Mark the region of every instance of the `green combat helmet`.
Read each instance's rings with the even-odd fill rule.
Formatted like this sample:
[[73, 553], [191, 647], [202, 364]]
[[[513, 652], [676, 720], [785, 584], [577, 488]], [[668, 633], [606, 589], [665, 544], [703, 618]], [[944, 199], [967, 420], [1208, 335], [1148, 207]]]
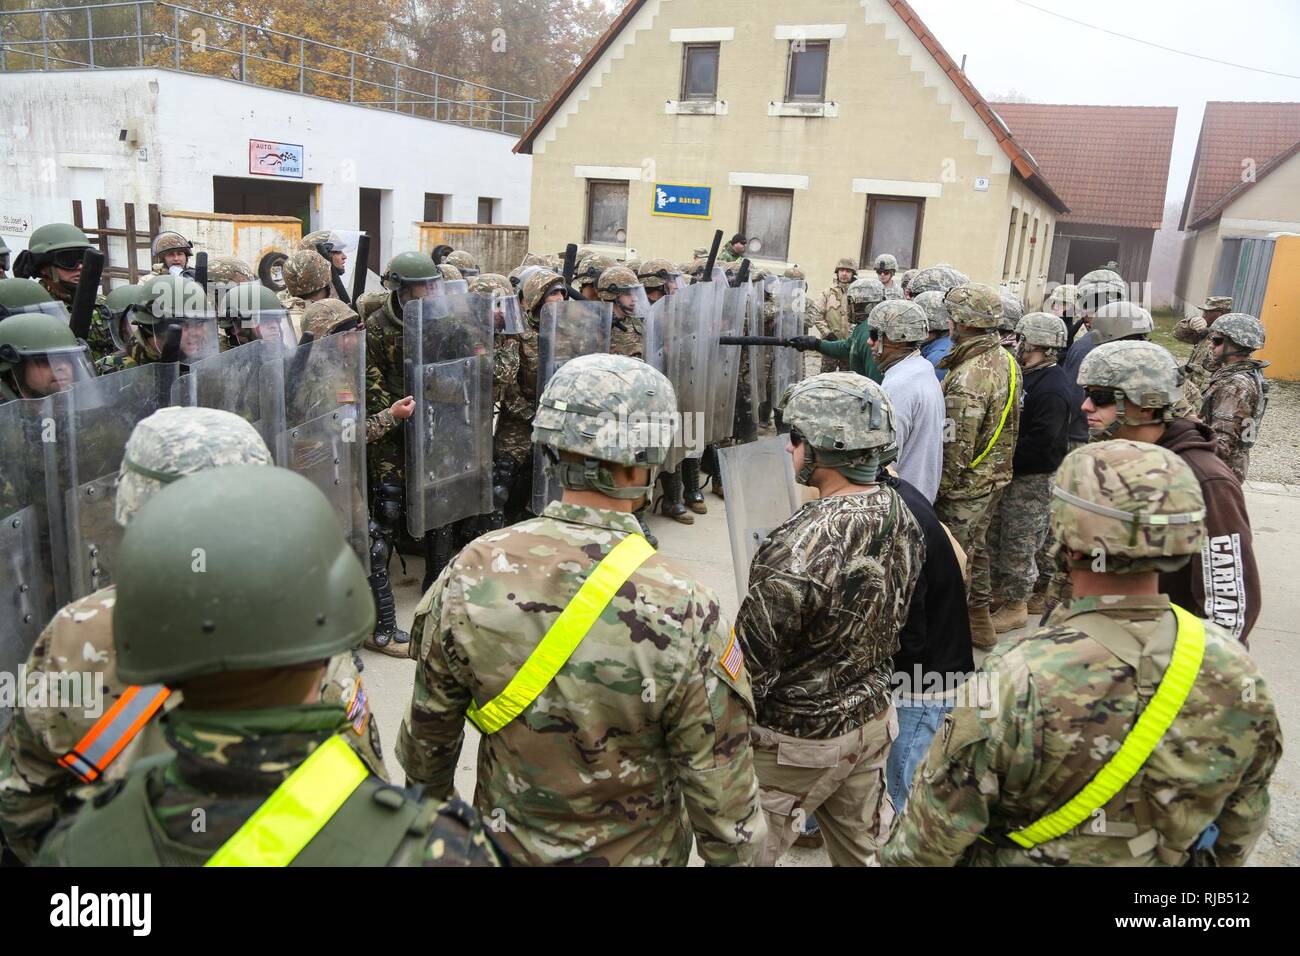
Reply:
[[872, 310], [868, 319], [871, 329], [877, 331], [889, 342], [921, 342], [929, 336], [929, 320], [924, 308], [913, 300], [893, 299], [881, 303]]
[[1245, 313], [1228, 313], [1218, 318], [1213, 324], [1212, 334], [1221, 335], [1237, 346], [1236, 354], [1246, 354], [1263, 347], [1265, 343], [1265, 331], [1262, 323], [1255, 317]]
[[538, 268], [523, 279], [522, 292], [522, 303], [525, 313], [536, 316], [546, 297], [553, 288], [559, 287], [563, 289], [564, 281], [562, 276], [548, 269]]
[[807, 446], [804, 463], [796, 477], [801, 484], [810, 484], [814, 469], [819, 467], [837, 470], [856, 485], [876, 482], [881, 469], [896, 456], [894, 410], [882, 387], [863, 376], [848, 372], [820, 373], [788, 387], [779, 405], [785, 423]]
[[[52, 264], [68, 270], [74, 269], [81, 261], [85, 250], [92, 247], [84, 232], [75, 225], [68, 223], [50, 223], [39, 227], [32, 232], [25, 254], [21, 252], [15, 263], [15, 273], [21, 277], [31, 278], [43, 275], [46, 267]], [[64, 284], [69, 292], [75, 292], [75, 284]]]
[[306, 307], [301, 322], [304, 339], [309, 332], [316, 342], [329, 335], [359, 327], [360, 323], [357, 313], [341, 300], [331, 298], [312, 302]]
[[1003, 291], [999, 293], [1003, 307], [1002, 315], [998, 322], [998, 330], [1004, 332], [1014, 332], [1017, 324], [1024, 314], [1024, 307], [1019, 297], [1009, 292]]
[[1069, 454], [1055, 474], [1051, 507], [1051, 526], [1069, 557], [1071, 568], [1093, 568], [1101, 558], [1105, 572], [1118, 574], [1176, 570], [1185, 565], [1200, 548], [1204, 530], [1205, 507], [1200, 485], [1190, 467], [1171, 451], [1154, 444], [1119, 439], [1084, 445]]
[[129, 524], [120, 546], [113, 626], [119, 676], [130, 683], [166, 683], [171, 687], [201, 675], [290, 666], [323, 660], [356, 647], [374, 630], [375, 610], [365, 572], [345, 538], [330, 503], [308, 479], [286, 469], [239, 465], [206, 470], [183, 478], [158, 492]]
[[463, 278], [469, 279], [479, 274], [481, 270], [473, 256], [464, 250], [455, 250], [446, 256], [444, 263], [454, 266], [460, 273]]
[[1082, 362], [1076, 383], [1086, 389], [1113, 389], [1118, 419], [1129, 425], [1150, 424], [1150, 415], [1142, 415], [1142, 411], [1155, 412], [1157, 421], [1171, 421], [1174, 417], [1174, 407], [1182, 398], [1182, 373], [1176, 360], [1165, 348], [1153, 342], [1120, 340], [1103, 344], [1092, 349]]
[[1127, 288], [1122, 278], [1111, 270], [1096, 270], [1084, 276], [1075, 288], [1075, 315], [1082, 317], [1089, 317], [1106, 304], [1125, 300], [1127, 296]]
[[131, 312], [131, 320], [135, 327], [135, 337], [151, 359], [157, 360], [165, 340], [168, 326], [179, 326], [181, 330], [180, 349], [176, 360], [189, 363], [218, 353], [216, 313], [210, 310], [204, 288], [189, 278], [167, 274], [154, 276], [143, 283], [139, 303]]
[[998, 291], [990, 286], [978, 283], [965, 283], [951, 289], [945, 296], [944, 303], [954, 322], [974, 329], [991, 330], [997, 328], [1003, 312], [1003, 302]]
[[16, 315], [30, 313], [42, 313], [59, 319], [66, 327], [70, 321], [66, 306], [51, 296], [42, 285], [33, 280], [21, 278], [0, 279], [0, 320]]
[[874, 308], [886, 299], [885, 288], [878, 278], [869, 275], [854, 280], [847, 289], [847, 296], [853, 315], [853, 323], [856, 324], [868, 318]]
[[1098, 345], [1135, 336], [1149, 336], [1155, 327], [1150, 312], [1134, 303], [1126, 301], [1115, 301], [1099, 307], [1092, 316], [1092, 328], [1094, 344]]
[[418, 289], [428, 292], [434, 291], [442, 276], [441, 271], [430, 256], [417, 252], [404, 252], [393, 257], [381, 279], [385, 288], [395, 292]]
[[913, 302], [921, 306], [926, 312], [930, 332], [947, 332], [949, 328], [949, 313], [944, 302], [945, 292], [938, 290], [932, 290], [919, 293], [914, 295]]
[[916, 272], [909, 281], [904, 284], [910, 295], [914, 298], [926, 292], [936, 291], [945, 294], [952, 288], [970, 282], [966, 275], [945, 264], [927, 267]]
[[223, 297], [218, 312], [220, 325], [229, 331], [242, 344], [257, 338], [277, 343], [286, 350], [298, 344], [289, 315], [278, 295], [272, 290], [257, 282], [247, 282], [231, 286]]
[[328, 260], [312, 249], [299, 249], [282, 264], [282, 274], [285, 287], [291, 296], [302, 298], [319, 293], [328, 289], [331, 283], [331, 266]]
[[44, 397], [95, 376], [87, 346], [75, 337], [65, 319], [40, 311], [13, 313], [0, 322], [0, 398], [5, 401], [17, 398], [33, 398]]
[[124, 351], [130, 347], [130, 317], [133, 310], [142, 304], [144, 288], [142, 284], [119, 286], [111, 290], [98, 308], [105, 318], [115, 347], [120, 351]]
[[1017, 322], [1014, 331], [1026, 344], [1038, 348], [1059, 350], [1066, 347], [1067, 332], [1064, 322], [1058, 317], [1047, 312], [1033, 312], [1024, 316]]
[[[672, 384], [663, 374], [640, 360], [613, 354], [591, 354], [573, 358], [556, 370], [539, 398], [532, 431], [533, 442], [544, 447], [549, 469], [564, 488], [572, 490], [594, 490], [616, 499], [637, 500], [651, 495], [659, 467], [664, 463], [675, 436], [677, 400]], [[648, 484], [639, 486], [615, 487], [609, 463], [649, 468]], [[582, 461], [561, 461], [560, 452], [581, 455]]]

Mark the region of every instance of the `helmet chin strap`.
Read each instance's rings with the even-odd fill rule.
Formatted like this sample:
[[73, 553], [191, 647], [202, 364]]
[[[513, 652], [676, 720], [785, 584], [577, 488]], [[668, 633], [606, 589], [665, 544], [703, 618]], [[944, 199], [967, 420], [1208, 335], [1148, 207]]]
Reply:
[[613, 476], [606, 463], [595, 459], [587, 458], [580, 462], [561, 461], [553, 448], [545, 447], [547, 466], [563, 488], [576, 491], [595, 491], [613, 499], [639, 502], [652, 494], [657, 471], [655, 467], [649, 465], [649, 484], [619, 486], [614, 483]]

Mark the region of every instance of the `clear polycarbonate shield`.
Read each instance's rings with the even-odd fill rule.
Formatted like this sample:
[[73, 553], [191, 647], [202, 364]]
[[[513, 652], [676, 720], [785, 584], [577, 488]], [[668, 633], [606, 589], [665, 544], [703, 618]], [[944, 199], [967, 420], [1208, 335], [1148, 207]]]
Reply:
[[469, 294], [469, 289], [468, 280], [464, 279], [458, 279], [456, 280], [443, 280], [443, 294], [447, 296], [463, 296]]
[[501, 335], [518, 335], [522, 333], [523, 327], [521, 304], [517, 296], [513, 295], [497, 295], [491, 297], [491, 308], [493, 316], [495, 332]]
[[643, 325], [643, 360], [652, 367], [661, 372], [666, 372], [665, 360], [666, 354], [666, 345], [665, 340], [668, 328], [671, 295], [665, 295], [650, 305], [649, 311]]
[[665, 373], [676, 389], [681, 422], [680, 439], [665, 465], [665, 471], [674, 469], [683, 457], [696, 458], [702, 455], [707, 441], [707, 421], [710, 407], [709, 376], [710, 361], [720, 352], [714, 328], [721, 311], [725, 282], [696, 282], [671, 296], [665, 359]]
[[276, 449], [276, 443], [284, 432], [284, 392], [285, 350], [277, 344], [259, 339], [190, 365], [173, 387], [174, 404], [220, 409], [237, 415], [251, 423], [271, 449], [277, 461], [283, 460], [283, 451]]
[[[14, 400], [0, 404], [0, 673], [14, 674], [28, 656], [42, 629], [57, 609], [54, 587], [55, 554], [46, 516], [45, 460], [46, 438], [57, 438], [57, 422], [53, 420], [52, 400]], [[0, 731], [9, 720], [8, 706], [0, 699]]]
[[172, 404], [172, 391], [181, 371], [175, 363], [152, 363], [107, 374], [52, 397], [56, 427], [54, 451], [58, 466], [51, 471], [58, 488], [57, 502], [51, 494], [51, 507], [59, 507], [60, 515], [50, 517], [56, 530], [61, 522], [66, 546], [66, 570], [59, 573], [59, 597], [62, 604], [75, 600], [114, 582], [114, 563], [124, 529], [115, 520], [116, 483], [127, 442], [137, 423], [159, 409]]
[[125, 352], [130, 348], [132, 341], [132, 327], [129, 320], [129, 310], [124, 310], [124, 314], [116, 315], [105, 306], [100, 305], [96, 307], [107, 325], [116, 351]]
[[[297, 347], [285, 362], [283, 403], [285, 414], [285, 428], [272, 446], [277, 464], [303, 475], [321, 490], [333, 507], [346, 537], [365, 567], [369, 567], [369, 542], [366, 485], [365, 331], [360, 328], [331, 335]], [[275, 398], [268, 396], [263, 403], [273, 403]], [[265, 381], [274, 386], [273, 376]]]
[[755, 554], [771, 532], [788, 518], [802, 503], [795, 479], [788, 438], [782, 435], [718, 449], [725, 501], [727, 522], [738, 597], [743, 601], [748, 589], [749, 569]]
[[644, 286], [638, 284], [628, 290], [620, 293], [610, 304], [614, 310], [614, 320], [626, 322], [630, 320], [643, 321], [648, 316], [651, 306]]
[[283, 355], [288, 356], [297, 349], [298, 339], [288, 312], [284, 310], [269, 310], [258, 312], [249, 316], [232, 319], [241, 345], [260, 340], [268, 343], [272, 349], [280, 351]]
[[[707, 441], [715, 444], [733, 436], [742, 349], [733, 346], [717, 347], [717, 359], [710, 364], [710, 396], [708, 418]], [[743, 334], [750, 303], [753, 296], [751, 283], [734, 288], [727, 286], [723, 288], [722, 306], [717, 315], [714, 326], [719, 336], [737, 336]]]
[[[756, 422], [760, 416], [760, 406], [768, 400], [770, 370], [775, 350], [771, 347], [751, 345], [747, 347], [749, 367], [749, 398], [751, 410]], [[774, 334], [775, 322], [768, 323], [768, 288], [775, 292], [775, 286], [769, 282], [755, 285], [754, 295], [749, 300], [746, 318], [746, 334], [754, 336], [769, 336]]]
[[492, 387], [494, 319], [481, 296], [445, 295], [413, 300], [403, 310], [405, 380], [407, 393], [416, 398], [417, 410], [407, 424], [406, 447], [407, 523], [410, 534], [416, 537], [464, 518], [492, 511]]
[[[774, 335], [781, 338], [792, 338], [803, 334], [805, 294], [804, 284], [798, 280], [783, 280], [777, 291]], [[803, 364], [802, 353], [792, 348], [775, 348], [771, 364], [769, 398], [772, 406], [776, 407], [788, 387], [803, 378]]]
[[179, 351], [175, 359], [182, 364], [192, 365], [217, 355], [220, 351], [220, 331], [216, 315], [212, 314], [199, 317], [185, 317], [160, 320], [152, 326], [144, 325], [141, 329], [141, 333], [159, 355], [163, 355], [171, 327], [179, 327]]
[[[571, 359], [583, 355], [609, 352], [612, 314], [610, 303], [575, 299], [549, 303], [541, 308], [539, 318], [539, 362], [537, 394], [540, 398], [554, 371]], [[545, 455], [540, 445], [534, 445], [534, 459], [532, 511], [540, 515], [550, 501], [559, 500], [562, 486], [547, 472]]]

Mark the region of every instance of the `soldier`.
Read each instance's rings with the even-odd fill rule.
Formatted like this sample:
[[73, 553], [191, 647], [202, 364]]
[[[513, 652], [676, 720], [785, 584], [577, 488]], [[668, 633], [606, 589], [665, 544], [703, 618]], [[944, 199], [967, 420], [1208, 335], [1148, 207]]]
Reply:
[[177, 232], [173, 231], [159, 232], [151, 244], [151, 252], [154, 262], [152, 270], [154, 274], [162, 274], [183, 275], [188, 278], [194, 279], [194, 272], [188, 264], [193, 248], [192, 242]]
[[298, 344], [298, 337], [282, 302], [275, 292], [258, 282], [248, 282], [228, 286], [221, 297], [218, 312], [220, 325], [231, 348], [260, 339], [277, 343], [286, 354]]
[[637, 276], [645, 291], [648, 301], [652, 304], [664, 296], [676, 292], [681, 282], [682, 276], [680, 270], [670, 261], [664, 258], [649, 258], [643, 262]]
[[1052, 478], [1066, 454], [1074, 391], [1057, 362], [1065, 346], [1066, 329], [1063, 321], [1047, 312], [1033, 312], [1019, 320], [1016, 329], [1018, 344], [1015, 354], [1023, 369], [1024, 406], [1012, 463], [1013, 477], [1002, 496], [985, 538], [991, 561], [992, 595], [1001, 606], [991, 619], [997, 635], [1025, 626], [1029, 617], [1027, 603], [1039, 572], [1035, 559], [1049, 532]]
[[1244, 644], [1260, 612], [1261, 584], [1253, 550], [1252, 533], [1242, 487], [1227, 465], [1217, 456], [1215, 435], [1206, 424], [1178, 413], [1182, 398], [1179, 365], [1168, 351], [1155, 343], [1122, 341], [1099, 346], [1085, 361], [1077, 380], [1086, 392], [1084, 407], [1089, 426], [1099, 438], [1117, 437], [1156, 444], [1180, 456], [1189, 465], [1199, 482], [1206, 509], [1206, 538], [1204, 548], [1182, 569], [1161, 572], [1160, 589], [1176, 604], [1200, 616], [1211, 619]]
[[[0, 402], [23, 398], [38, 398], [50, 395], [95, 376], [86, 344], [76, 338], [64, 319], [41, 308], [62, 305], [51, 301], [22, 304], [14, 300], [21, 298], [6, 289], [0, 289]], [[37, 293], [44, 294], [40, 287], [25, 280], [0, 280], [0, 284], [20, 282], [32, 285]]]
[[614, 266], [603, 271], [597, 282], [597, 293], [600, 301], [611, 303], [612, 311], [610, 353], [641, 359], [644, 353], [644, 322], [649, 310], [648, 296], [636, 273], [622, 266]]
[[1064, 321], [1067, 331], [1067, 349], [1073, 340], [1076, 327], [1074, 323], [1074, 308], [1077, 291], [1076, 285], [1062, 284], [1054, 287], [1044, 304], [1044, 309]]
[[[749, 240], [741, 233], [736, 233], [730, 240], [726, 248], [721, 250], [717, 257], [717, 261], [724, 264], [728, 262], [737, 261], [745, 257], [748, 247]], [[700, 260], [707, 260], [708, 250], [704, 248], [703, 255], [698, 255], [701, 250], [697, 250], [696, 258]]]
[[451, 282], [464, 280], [462, 273], [453, 265], [447, 262], [443, 262], [438, 264], [439, 271], [444, 282]]
[[903, 272], [898, 280], [898, 284], [902, 290], [904, 298], [909, 299], [914, 297], [910, 290], [910, 283], [921, 270], [912, 268]]
[[[296, 333], [300, 334], [303, 314], [309, 303], [329, 298], [331, 290], [331, 268], [330, 262], [312, 249], [300, 249], [283, 262], [281, 269], [285, 288], [280, 294], [281, 300], [287, 310]], [[382, 297], [382, 293], [372, 294]]]
[[586, 300], [595, 301], [599, 298], [596, 286], [601, 274], [606, 270], [619, 264], [610, 256], [598, 254], [591, 254], [580, 259], [572, 282]]
[[1256, 442], [1268, 402], [1268, 384], [1261, 373], [1270, 363], [1252, 358], [1251, 353], [1265, 345], [1265, 330], [1258, 318], [1242, 313], [1229, 313], [1216, 320], [1208, 338], [1216, 364], [1205, 390], [1199, 417], [1214, 431], [1217, 453], [1229, 466], [1240, 482], [1244, 482], [1248, 473], [1250, 449]]
[[1215, 367], [1209, 335], [1210, 327], [1222, 316], [1231, 313], [1233, 301], [1230, 296], [1210, 296], [1205, 299], [1199, 316], [1185, 317], [1174, 326], [1173, 335], [1178, 341], [1193, 345], [1190, 356], [1183, 367], [1185, 375], [1184, 389], [1187, 401], [1193, 408], [1199, 408], [1202, 403], [1202, 396]]
[[480, 274], [481, 270], [475, 258], [469, 253], [463, 250], [455, 250], [447, 255], [444, 262], [456, 267], [464, 278], [468, 280]]
[[1001, 334], [1002, 345], [1014, 355], [1020, 342], [1016, 331], [1018, 323], [1024, 314], [1024, 307], [1019, 297], [1004, 290], [999, 293], [1003, 304], [1003, 312], [997, 328]]
[[947, 373], [947, 369], [940, 366], [943, 359], [951, 351], [953, 343], [949, 331], [949, 317], [944, 300], [945, 292], [938, 290], [922, 292], [913, 296], [913, 300], [923, 307], [927, 314], [928, 330], [927, 337], [920, 350], [924, 358], [931, 363], [938, 381], [942, 382]]
[[104, 373], [156, 362], [180, 362], [186, 365], [220, 353], [219, 329], [215, 312], [210, 309], [205, 291], [196, 282], [182, 276], [158, 275], [150, 278], [142, 284], [137, 303], [129, 312], [133, 335], [127, 349], [99, 364]]
[[757, 716], [753, 739], [767, 833], [755, 865], [772, 865], [798, 836], [808, 815], [815, 813], [833, 865], [869, 865], [887, 835], [893, 813], [886, 791], [884, 768], [890, 743], [897, 735], [897, 717], [891, 700], [892, 661], [924, 556], [924, 538], [916, 521], [895, 490], [878, 482], [894, 450], [894, 414], [882, 387], [853, 373], [824, 373], [793, 385], [782, 398], [783, 421], [791, 427], [789, 444], [798, 482], [817, 488], [820, 498], [806, 504], [770, 534], [755, 555], [734, 632], [751, 670]]
[[7, 274], [10, 267], [10, 261], [11, 251], [4, 241], [3, 237], [0, 237], [0, 280], [7, 278]]
[[[409, 780], [434, 796], [451, 794], [467, 716], [481, 730], [475, 803], [512, 861], [531, 864], [686, 865], [693, 829], [697, 847], [707, 864], [748, 864], [763, 830], [748, 734], [753, 706], [743, 660], [714, 593], [649, 548], [630, 513], [652, 491], [654, 475], [670, 448], [677, 399], [663, 374], [624, 356], [597, 354], [575, 357], [556, 370], [539, 400], [534, 430], [564, 487], [563, 500], [549, 504], [542, 516], [478, 539], [460, 552], [417, 609], [418, 674], [397, 750]], [[622, 413], [645, 417], [651, 427], [640, 430], [614, 427]]]
[[[851, 306], [848, 302], [847, 292], [857, 275], [856, 263], [848, 257], [839, 260], [836, 267], [834, 283], [820, 294], [809, 304], [808, 315], [821, 338], [829, 341], [844, 340], [850, 336]], [[822, 372], [848, 370], [847, 356], [842, 359], [828, 357], [823, 358]]]
[[940, 364], [949, 371], [943, 383], [947, 415], [943, 467], [935, 511], [969, 558], [969, 609], [973, 644], [986, 649], [997, 644], [990, 613], [989, 557], [985, 545], [987, 528], [998, 507], [999, 496], [1012, 477], [1012, 461], [1018, 435], [1023, 390], [1018, 363], [1000, 346], [996, 331], [1003, 305], [997, 291], [985, 285], [970, 282], [953, 289], [945, 296], [954, 348]]
[[99, 360], [96, 364], [96, 371], [100, 374], [118, 370], [120, 364], [126, 357], [130, 345], [132, 324], [130, 318], [132, 310], [141, 304], [144, 287], [138, 284], [118, 286], [110, 291], [98, 308], [108, 326], [118, 348], [116, 352]]
[[879, 333], [874, 353], [882, 375], [881, 383], [894, 411], [897, 449], [896, 470], [898, 477], [911, 484], [932, 504], [938, 491], [943, 462], [943, 432], [945, 413], [943, 392], [928, 361], [921, 355], [919, 348], [929, 332], [928, 317], [922, 307], [912, 300], [888, 300], [875, 308], [870, 319], [871, 327]]
[[[364, 572], [344, 538], [329, 502], [308, 480], [285, 469], [230, 465], [187, 477], [160, 491], [129, 527], [122, 543], [113, 627], [119, 677], [140, 684], [165, 684], [180, 691], [181, 703], [162, 718], [162, 726], [176, 757], [158, 766], [153, 760], [134, 767], [121, 786], [100, 796], [46, 839], [38, 862], [49, 865], [495, 865], [497, 856], [469, 807], [410, 801], [367, 768], [345, 741], [350, 723], [342, 703], [323, 700], [320, 689], [330, 656], [351, 652], [374, 627], [374, 609], [365, 591]], [[205, 574], [193, 574], [191, 552], [205, 555]], [[276, 560], [248, 562], [249, 553], [271, 556]], [[320, 573], [303, 576], [304, 563]]]
[[873, 269], [885, 289], [886, 298], [903, 298], [903, 293], [899, 284], [893, 280], [898, 269], [898, 264], [895, 256], [886, 253], [878, 255], [873, 262]]
[[[27, 673], [47, 676], [51, 685], [73, 674], [99, 675], [103, 682], [95, 714], [49, 702], [45, 707], [20, 709], [2, 741], [0, 780], [0, 824], [7, 842], [24, 863], [33, 859], [40, 840], [82, 784], [118, 780], [141, 757], [166, 751], [156, 725], [116, 719], [121, 712], [153, 714], [177, 701], [162, 684], [131, 688], [117, 673], [112, 631], [116, 589], [109, 585], [65, 607], [47, 625], [27, 659]], [[118, 479], [115, 518], [124, 528], [154, 494], [179, 477], [207, 469], [234, 464], [271, 466], [271, 453], [251, 425], [229, 412], [203, 408], [165, 408], [142, 420], [130, 435]], [[321, 688], [324, 701], [346, 707], [351, 725], [345, 736], [373, 773], [386, 778], [381, 745], [354, 654], [348, 650], [331, 659]], [[128, 700], [116, 714], [112, 710], [124, 696]]]
[[[61, 302], [70, 310], [81, 278], [83, 256], [87, 249], [93, 248], [82, 230], [74, 225], [66, 223], [53, 223], [37, 227], [30, 236], [27, 249], [19, 254], [14, 263], [14, 275], [20, 278], [35, 278], [53, 298]], [[111, 332], [103, 316], [96, 309], [93, 313], [87, 340], [92, 363], [116, 351]], [[96, 305], [102, 305], [102, 295], [96, 294]]]
[[[330, 277], [327, 287], [326, 297], [338, 298], [345, 301], [349, 298], [341, 280], [346, 270], [347, 262], [346, 245], [343, 239], [338, 233], [328, 230], [317, 230], [303, 237], [296, 248], [300, 251], [314, 251], [330, 264]], [[300, 321], [301, 313], [295, 313], [295, 319]]]
[[[1211, 853], [1220, 865], [1243, 865], [1267, 824], [1269, 782], [1282, 750], [1279, 722], [1262, 677], [1246, 651], [1215, 625], [1199, 621], [1159, 592], [1158, 572], [1186, 563], [1203, 538], [1203, 501], [1193, 472], [1169, 450], [1119, 439], [1083, 447], [1069, 454], [1055, 478], [1052, 523], [1069, 556], [1076, 600], [1055, 610], [1045, 629], [990, 656], [982, 671], [996, 697], [991, 707], [958, 709], [931, 745], [906, 811], [881, 855], [886, 865], [1186, 865], [1218, 834]], [[1105, 555], [1099, 571], [1094, 553]]]

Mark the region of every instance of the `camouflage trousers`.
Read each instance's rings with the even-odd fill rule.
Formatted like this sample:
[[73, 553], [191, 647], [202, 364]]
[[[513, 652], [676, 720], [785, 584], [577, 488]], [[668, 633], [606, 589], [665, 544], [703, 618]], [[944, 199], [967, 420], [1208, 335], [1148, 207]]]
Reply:
[[992, 600], [990, 563], [986, 542], [988, 528], [997, 510], [1003, 489], [999, 489], [985, 496], [971, 499], [951, 499], [940, 497], [935, 504], [936, 513], [967, 556], [967, 572], [968, 606], [973, 607], [987, 607]]
[[532, 422], [503, 411], [498, 416], [493, 444], [493, 459], [511, 458], [518, 465], [531, 462], [533, 453], [532, 430]]
[[[1042, 544], [1035, 556], [1035, 562], [1038, 572], [1038, 576], [1034, 583], [1032, 593], [1035, 598], [1043, 599], [1047, 608], [1059, 603], [1060, 589], [1060, 578], [1064, 572], [1058, 568], [1056, 538], [1050, 527], [1050, 512], [1049, 514], [1048, 530]], [[1070, 441], [1067, 452], [1072, 452], [1087, 443]], [[1068, 583], [1068, 573], [1064, 573], [1065, 577]], [[1048, 601], [1049, 594], [1054, 596]]]
[[1003, 491], [997, 512], [991, 521], [985, 538], [990, 561], [992, 595], [1008, 602], [1025, 602], [1031, 594], [1038, 576], [1037, 554], [1050, 529], [1050, 508], [1053, 474], [1045, 473], [1015, 477]]

